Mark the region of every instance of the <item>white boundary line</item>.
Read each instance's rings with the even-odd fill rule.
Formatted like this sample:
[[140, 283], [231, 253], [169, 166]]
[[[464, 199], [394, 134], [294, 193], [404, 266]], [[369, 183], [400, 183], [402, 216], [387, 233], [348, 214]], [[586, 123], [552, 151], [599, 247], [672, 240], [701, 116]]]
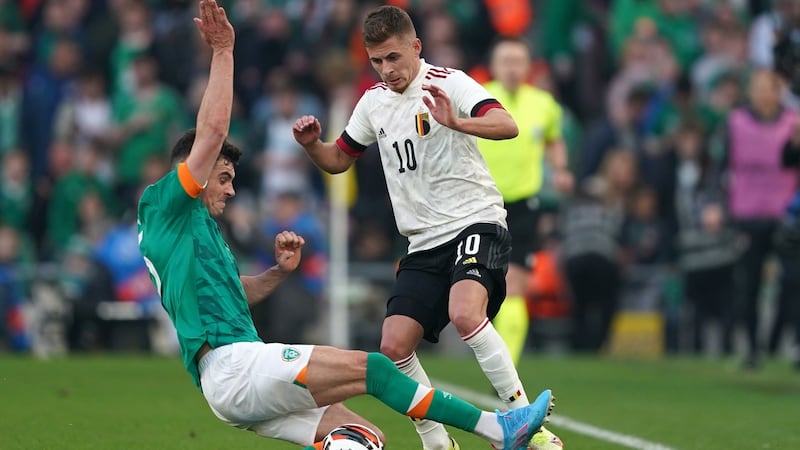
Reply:
[[[550, 417], [550, 423], [576, 433], [588, 436], [592, 438], [611, 443], [618, 444], [627, 448], [639, 450], [676, 450], [675, 448], [659, 443], [651, 442], [638, 437], [608, 430], [553, 413]], [[442, 389], [470, 402], [486, 407], [497, 409], [505, 409], [505, 405], [497, 397], [481, 393], [453, 384], [439, 380], [431, 380], [435, 387]]]

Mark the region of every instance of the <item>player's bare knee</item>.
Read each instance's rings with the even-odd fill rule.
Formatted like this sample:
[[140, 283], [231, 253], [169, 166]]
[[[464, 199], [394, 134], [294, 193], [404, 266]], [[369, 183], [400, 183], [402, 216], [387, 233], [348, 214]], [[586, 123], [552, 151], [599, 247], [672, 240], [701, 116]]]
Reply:
[[481, 324], [485, 318], [485, 315], [465, 309], [450, 311], [450, 319], [456, 329], [461, 336], [469, 334]]
[[403, 345], [401, 342], [394, 340], [387, 340], [385, 339], [381, 341], [380, 352], [389, 358], [393, 362], [401, 360], [409, 356], [413, 351], [413, 349], [409, 349], [407, 345]]

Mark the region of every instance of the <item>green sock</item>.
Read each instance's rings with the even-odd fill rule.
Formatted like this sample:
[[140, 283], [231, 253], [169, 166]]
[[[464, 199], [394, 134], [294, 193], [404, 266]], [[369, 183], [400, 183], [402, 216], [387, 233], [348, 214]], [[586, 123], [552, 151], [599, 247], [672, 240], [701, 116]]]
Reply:
[[367, 362], [366, 381], [366, 389], [368, 394], [373, 396], [391, 408], [405, 415], [415, 418], [423, 418], [450, 425], [469, 432], [473, 432], [480, 416], [482, 411], [467, 402], [448, 393], [419, 384], [399, 371], [393, 363], [385, 356], [379, 353], [369, 353]]

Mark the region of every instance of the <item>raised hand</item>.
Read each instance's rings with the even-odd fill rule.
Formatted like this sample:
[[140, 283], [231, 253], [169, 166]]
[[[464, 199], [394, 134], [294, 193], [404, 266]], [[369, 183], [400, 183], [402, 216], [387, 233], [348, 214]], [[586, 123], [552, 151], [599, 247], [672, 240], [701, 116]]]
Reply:
[[450, 100], [444, 90], [437, 86], [433, 85], [423, 85], [422, 89], [429, 92], [432, 98], [423, 95], [423, 101], [429, 110], [434, 119], [440, 124], [452, 129], [456, 129], [457, 116]]
[[298, 266], [301, 259], [301, 250], [305, 243], [304, 238], [290, 231], [284, 231], [275, 236], [275, 259], [279, 269], [283, 272], [290, 272], [295, 270]]
[[216, 0], [201, 0], [199, 4], [199, 18], [195, 17], [194, 20], [205, 42], [214, 50], [232, 49], [235, 41], [235, 35], [233, 27], [229, 21], [223, 8], [217, 5]]
[[310, 145], [320, 139], [321, 133], [321, 125], [316, 117], [309, 115], [301, 117], [295, 121], [292, 129], [295, 140], [301, 145], [304, 146]]

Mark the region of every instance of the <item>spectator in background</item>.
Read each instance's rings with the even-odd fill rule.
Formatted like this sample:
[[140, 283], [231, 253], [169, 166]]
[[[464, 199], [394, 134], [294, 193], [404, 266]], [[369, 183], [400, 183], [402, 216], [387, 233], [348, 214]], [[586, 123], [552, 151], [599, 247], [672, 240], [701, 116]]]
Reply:
[[634, 148], [642, 153], [652, 151], [652, 147], [657, 145], [660, 131], [657, 120], [668, 106], [681, 78], [681, 72], [672, 49], [667, 41], [656, 36], [649, 36], [647, 31], [642, 31], [643, 36], [634, 36], [630, 38], [626, 47], [626, 56], [625, 65], [610, 79], [607, 94], [607, 110], [614, 120], [624, 120], [627, 99], [634, 90], [645, 88], [649, 93], [641, 121], [637, 125], [637, 131], [647, 145]]
[[235, 25], [240, 37], [237, 41], [237, 47], [235, 57], [235, 90], [242, 100], [245, 110], [249, 113], [254, 105], [254, 101], [260, 97], [263, 91], [263, 83], [269, 73], [287, 64], [293, 44], [291, 23], [284, 9], [275, 7], [267, 9], [260, 2], [252, 0], [237, 2], [236, 8], [240, 10]]
[[7, 66], [0, 66], [0, 155], [18, 147], [21, 143], [20, 128], [22, 112], [22, 87], [11, 67]]
[[0, 179], [0, 223], [13, 227], [20, 233], [27, 233], [30, 217], [33, 206], [33, 190], [29, 175], [29, 159], [27, 154], [20, 150], [11, 150], [2, 156], [2, 179]]
[[760, 310], [759, 305], [764, 264], [774, 249], [774, 234], [785, 209], [797, 188], [797, 173], [782, 168], [781, 161], [782, 151], [798, 124], [798, 112], [781, 106], [781, 83], [776, 74], [769, 70], [763, 69], [752, 73], [747, 92], [748, 104], [733, 111], [728, 118], [728, 169], [730, 180], [729, 207], [737, 228], [747, 240], [747, 245], [739, 263], [737, 280], [741, 283], [739, 290], [741, 307], [739, 317], [746, 325], [748, 340], [748, 348], [744, 363], [745, 368], [758, 368], [761, 358], [761, 344], [759, 337]]
[[647, 85], [638, 85], [628, 93], [623, 105], [619, 110], [619, 114], [609, 113], [590, 126], [583, 144], [584, 148], [580, 154], [578, 178], [581, 182], [597, 174], [607, 153], [617, 148], [626, 148], [635, 153], [639, 153], [636, 149], [644, 147], [647, 136], [644, 131], [648, 108], [652, 93], [652, 88]]
[[701, 31], [703, 36], [704, 52], [694, 63], [691, 68], [690, 73], [692, 84], [700, 100], [707, 100], [713, 87], [713, 83], [721, 74], [743, 72], [745, 68], [746, 54], [747, 49], [746, 45], [747, 33], [741, 26], [727, 26], [717, 21], [711, 21], [703, 26]]
[[34, 64], [31, 68], [26, 81], [23, 93], [22, 118], [22, 129], [23, 145], [29, 152], [31, 156], [32, 174], [34, 179], [45, 175], [47, 170], [48, 152], [51, 145], [56, 115], [60, 104], [73, 87], [74, 76], [78, 73], [81, 63], [81, 51], [76, 42], [67, 39], [59, 38], [52, 45], [52, 49], [45, 65]]
[[19, 61], [21, 56], [29, 49], [31, 36], [26, 29], [25, 19], [22, 14], [17, 0], [0, 0], [0, 66], [7, 67], [15, 67]]
[[[552, 32], [560, 35], [559, 41], [568, 42], [573, 48], [575, 57], [574, 66], [569, 59], [564, 58], [550, 59], [555, 80], [563, 80], [558, 83], [559, 98], [567, 110], [573, 111], [583, 121], [593, 119], [604, 113], [604, 97], [595, 94], [606, 89], [607, 77], [614, 65], [608, 56], [608, 38], [606, 28], [606, 5], [596, 2], [587, 2], [579, 0], [572, 0], [578, 9], [577, 20], [570, 32], [565, 31], [571, 28], [559, 28], [557, 23], [551, 27]], [[569, 2], [546, 2], [545, 11], [552, 9]], [[570, 84], [571, 77], [574, 84]], [[540, 20], [549, 20], [544, 17]]]
[[60, 141], [68, 143], [77, 152], [99, 150], [100, 161], [97, 175], [107, 183], [111, 183], [113, 174], [112, 155], [108, 146], [109, 132], [112, 120], [110, 100], [106, 92], [106, 85], [104, 75], [97, 71], [84, 71], [77, 77], [76, 90], [70, 93], [61, 104], [56, 116], [55, 127], [55, 138]]
[[574, 351], [595, 353], [600, 350], [606, 341], [613, 316], [617, 312], [622, 279], [622, 269], [620, 241], [627, 199], [638, 180], [635, 156], [628, 150], [613, 150], [607, 154], [599, 174], [586, 180], [575, 197], [564, 209], [561, 219], [562, 242], [559, 251], [563, 271], [572, 295], [574, 316], [571, 347]]
[[[308, 331], [317, 319], [316, 314], [320, 309], [326, 272], [327, 244], [322, 225], [309, 208], [307, 201], [302, 190], [284, 190], [276, 193], [269, 216], [259, 225], [258, 236], [273, 236], [284, 230], [291, 230], [303, 236], [305, 240], [303, 260], [298, 268], [264, 301], [253, 308], [253, 315], [260, 337], [267, 342], [309, 342]], [[271, 267], [277, 263], [274, 259], [275, 249], [271, 240], [263, 240], [256, 253], [260, 269]]]
[[110, 187], [97, 176], [99, 159], [98, 150], [91, 148], [86, 149], [75, 155], [74, 150], [65, 143], [57, 143], [53, 148], [54, 164], [65, 159], [70, 159], [74, 164], [73, 168], [68, 167], [64, 173], [56, 177], [47, 211], [47, 232], [48, 240], [51, 250], [56, 254], [63, 250], [73, 236], [81, 230], [82, 225], [91, 225], [91, 223], [82, 223], [81, 216], [82, 211], [81, 206], [89, 193], [98, 195], [103, 211], [111, 209], [114, 204]]
[[[107, 273], [113, 290], [112, 295], [99, 300], [109, 301], [128, 302], [137, 306], [143, 318], [157, 318], [161, 334], [172, 337], [166, 340], [171, 343], [161, 350], [169, 353], [178, 351], [177, 339], [174, 335], [174, 328], [161, 307], [160, 297], [149, 278], [149, 273], [139, 250], [137, 229], [135, 215], [131, 212], [125, 220], [107, 227], [105, 231], [92, 240], [91, 256], [95, 264], [99, 266], [103, 272]], [[88, 199], [94, 198], [94, 204], [98, 211], [103, 207], [96, 195], [89, 194]], [[93, 220], [95, 226], [101, 225], [102, 217], [98, 217]]]
[[657, 191], [648, 185], [643, 184], [636, 187], [631, 193], [622, 230], [621, 242], [623, 251], [624, 276], [623, 280], [622, 307], [627, 310], [656, 311], [661, 308], [663, 287], [666, 274], [666, 266], [669, 261], [671, 238], [667, 225], [659, 215], [659, 201]]
[[16, 229], [0, 223], [0, 348], [6, 348], [16, 352], [28, 351], [31, 345], [30, 338], [24, 319], [23, 309], [27, 293], [24, 252], [22, 248], [23, 241]]
[[393, 261], [395, 256], [392, 239], [387, 234], [385, 227], [382, 226], [379, 220], [365, 220], [358, 224], [358, 231], [353, 238], [350, 251], [352, 255], [353, 260], [359, 262], [382, 262]]
[[81, 24], [87, 10], [88, 2], [84, 0], [50, 0], [43, 2], [40, 27], [36, 31], [32, 45], [33, 61], [44, 65], [50, 58], [55, 47], [60, 40], [68, 40], [76, 44], [80, 49], [81, 56], [86, 56], [84, 52], [87, 44], [87, 40]]
[[84, 351], [110, 348], [111, 331], [108, 323], [100, 320], [97, 311], [98, 302], [113, 299], [113, 282], [108, 271], [92, 258], [92, 245], [80, 235], [74, 235], [57, 258], [59, 272], [57, 282], [58, 288], [70, 312], [66, 332], [67, 345], [70, 351]]
[[78, 208], [79, 228], [77, 233], [72, 236], [85, 239], [91, 244], [93, 248], [106, 240], [109, 233], [116, 223], [112, 218], [106, 205], [106, 200], [101, 195], [101, 193], [95, 190], [87, 190], [79, 201]]
[[[349, 171], [336, 176], [347, 177], [346, 205], [350, 208], [349, 242], [351, 249], [350, 254], [355, 261], [386, 262], [394, 262], [403, 245], [400, 241], [401, 236], [397, 233], [390, 201], [381, 164], [379, 152], [367, 152], [354, 165]], [[353, 56], [342, 50], [329, 52], [319, 63], [317, 77], [324, 91], [329, 93], [327, 114], [330, 130], [341, 129], [345, 127], [353, 108], [365, 89], [360, 84], [370, 79], [369, 85], [374, 84], [374, 72], [367, 66], [368, 72], [353, 66]], [[359, 41], [358, 55], [362, 55], [363, 50]], [[322, 174], [325, 180], [330, 181], [328, 174]]]
[[428, 16], [425, 21], [423, 30], [421, 30], [421, 36], [425, 39], [427, 60], [432, 64], [439, 66], [451, 68], [464, 68], [465, 64], [465, 60], [462, 49], [459, 45], [459, 31], [455, 20], [452, 16], [442, 12], [435, 12]]
[[309, 161], [302, 149], [292, 136], [292, 125], [296, 116], [302, 113], [319, 114], [323, 111], [320, 99], [308, 92], [304, 92], [292, 81], [288, 72], [277, 69], [270, 73], [265, 83], [267, 93], [259, 99], [254, 110], [253, 126], [258, 134], [262, 136], [260, 160], [261, 170], [260, 196], [267, 204], [271, 203], [275, 194], [285, 190], [305, 192], [312, 192], [315, 182], [313, 178], [318, 172]]
[[[782, 263], [781, 284], [775, 321], [769, 334], [768, 351], [773, 355], [777, 353], [784, 328], [788, 325], [794, 327], [794, 353], [793, 357], [795, 368], [800, 370], [800, 303], [797, 298], [800, 291], [800, 191], [797, 191], [789, 204], [776, 234], [776, 247]], [[796, 170], [800, 165], [800, 125], [799, 123], [783, 150], [782, 161], [784, 167], [790, 167]]]
[[115, 99], [134, 94], [138, 84], [133, 66], [135, 60], [152, 48], [154, 43], [154, 32], [151, 18], [152, 12], [146, 0], [126, 0], [113, 3], [111, 7], [118, 24], [117, 39], [112, 49], [109, 62], [111, 97]]
[[683, 123], [675, 133], [674, 144], [677, 163], [675, 170], [675, 207], [678, 226], [677, 253], [677, 265], [684, 278], [686, 298], [693, 311], [692, 330], [692, 351], [698, 354], [709, 350], [705, 328], [714, 321], [720, 324], [721, 352], [728, 356], [732, 351], [732, 336], [735, 304], [734, 267], [739, 255], [737, 239], [728, 214], [720, 164], [712, 158], [704, 138], [704, 130], [696, 123]]
[[774, 49], [782, 32], [791, 28], [792, 23], [800, 16], [800, 5], [794, 0], [774, 0], [772, 7], [755, 17], [750, 28], [748, 51], [749, 61], [755, 68], [770, 69], [775, 69], [775, 60]]
[[728, 135], [727, 122], [728, 116], [732, 110], [739, 106], [744, 96], [743, 74], [735, 72], [723, 72], [712, 81], [708, 98], [699, 102], [699, 113], [708, 141], [708, 155], [716, 166], [721, 165], [726, 156]]
[[161, 80], [182, 95], [186, 93], [196, 67], [195, 60], [198, 49], [196, 43], [196, 35], [192, 28], [193, 11], [191, 7], [195, 4], [192, 0], [162, 0], [153, 15], [153, 37], [155, 44], [154, 53], [161, 69]]
[[624, 51], [625, 41], [629, 35], [640, 33], [644, 29], [653, 30], [648, 32], [649, 36], [659, 35], [666, 40], [675, 53], [678, 65], [682, 71], [686, 70], [700, 53], [700, 40], [699, 25], [694, 15], [698, 10], [699, 2], [693, 2], [682, 0], [613, 0], [610, 11], [612, 52], [618, 56]]
[[312, 59], [319, 62], [332, 52], [342, 51], [347, 52], [353, 43], [357, 43], [360, 17], [358, 1], [352, 0], [337, 0], [335, 1], [319, 1], [315, 3], [310, 16], [305, 25], [306, 34], [304, 39], [312, 49]]
[[114, 128], [113, 142], [117, 145], [116, 164], [115, 171], [118, 195], [128, 204], [133, 203], [133, 197], [141, 179], [142, 168], [145, 161], [153, 156], [165, 156], [165, 150], [174, 139], [178, 129], [182, 126], [184, 118], [181, 99], [173, 89], [160, 81], [158, 62], [148, 49], [133, 57], [131, 64], [133, 88], [130, 93], [118, 93], [112, 100]]

